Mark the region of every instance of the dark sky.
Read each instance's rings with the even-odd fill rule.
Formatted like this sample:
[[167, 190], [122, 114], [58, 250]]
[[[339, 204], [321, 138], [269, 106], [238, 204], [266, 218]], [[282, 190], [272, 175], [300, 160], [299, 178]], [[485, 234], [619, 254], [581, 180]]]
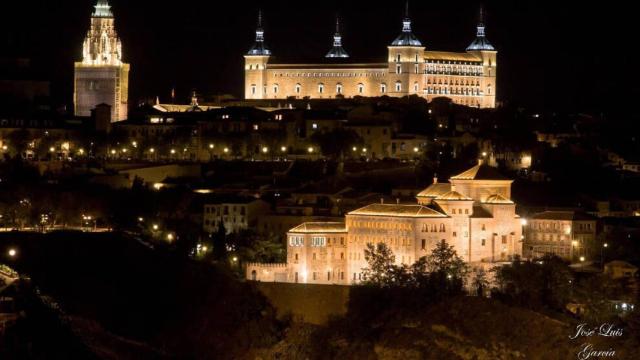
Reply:
[[[257, 7], [263, 8], [267, 44], [281, 61], [297, 58], [322, 57], [331, 46], [335, 15], [339, 12], [343, 25], [343, 40], [346, 50], [356, 58], [385, 60], [387, 46], [400, 31], [404, 0], [390, 1], [382, 5], [363, 0], [347, 1], [260, 1], [250, 0], [223, 2], [211, 0], [189, 0], [166, 2], [146, 0], [110, 0], [116, 19], [116, 26], [123, 43], [125, 61], [131, 63], [130, 92], [132, 102], [144, 96], [167, 98], [172, 86], [187, 102], [188, 94], [194, 88], [203, 94], [226, 93], [241, 95], [243, 86], [243, 54], [253, 44]], [[630, 104], [640, 99], [637, 65], [638, 37], [636, 12], [612, 3], [579, 3], [527, 1], [484, 1], [488, 38], [499, 51], [498, 96], [500, 100], [524, 106], [549, 110], [565, 109], [587, 111], [609, 110], [619, 102]], [[56, 101], [71, 102], [73, 61], [79, 59], [94, 0], [33, 0], [16, 2], [7, 0], [2, 6], [0, 21], [2, 53], [29, 55], [42, 67], [44, 76], [53, 81]], [[410, 5], [414, 31], [428, 49], [461, 51], [474, 39], [479, 1], [413, 0]]]

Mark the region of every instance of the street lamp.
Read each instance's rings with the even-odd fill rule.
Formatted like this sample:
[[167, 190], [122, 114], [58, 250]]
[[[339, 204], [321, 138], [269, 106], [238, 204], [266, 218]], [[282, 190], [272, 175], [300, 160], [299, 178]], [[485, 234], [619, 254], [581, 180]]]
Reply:
[[601, 249], [601, 257], [600, 261], [603, 267], [604, 267], [604, 249], [607, 248], [608, 248], [608, 243], [604, 242], [606, 243], [603, 243], [603, 245]]
[[584, 256], [580, 256], [579, 260], [582, 262], [586, 261], [585, 260], [585, 257]]
[[17, 254], [17, 250], [13, 248], [10, 248], [8, 251], [8, 253], [9, 257], [14, 258]]
[[209, 145], [209, 149], [213, 149], [214, 148], [214, 144], [210, 143]]
[[152, 226], [153, 230], [158, 230], [159, 227], [158, 224], [153, 224]]
[[266, 146], [262, 148], [262, 152], [266, 154], [267, 152], [268, 154], [268, 146], [267, 148]]

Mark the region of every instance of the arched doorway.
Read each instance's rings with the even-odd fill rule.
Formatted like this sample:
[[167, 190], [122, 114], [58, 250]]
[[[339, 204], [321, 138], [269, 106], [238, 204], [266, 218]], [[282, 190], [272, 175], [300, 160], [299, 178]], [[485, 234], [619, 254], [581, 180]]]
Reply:
[[252, 270], [251, 275], [251, 280], [256, 281], [257, 279], [257, 274], [256, 270]]

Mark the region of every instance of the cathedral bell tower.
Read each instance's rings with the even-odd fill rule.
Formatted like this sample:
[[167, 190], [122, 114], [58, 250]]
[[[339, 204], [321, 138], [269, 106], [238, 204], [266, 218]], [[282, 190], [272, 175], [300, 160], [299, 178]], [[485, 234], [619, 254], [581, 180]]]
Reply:
[[[259, 10], [258, 17], [258, 22], [256, 30], [256, 37], [255, 42], [251, 49], [244, 55], [245, 61], [245, 99], [262, 99], [267, 98], [268, 89], [267, 88], [266, 70], [271, 52], [266, 46], [264, 40], [264, 31], [262, 27], [262, 14]], [[273, 99], [278, 97], [278, 87], [276, 83], [271, 90]]]
[[122, 62], [122, 45], [115, 30], [113, 14], [107, 0], [98, 0], [91, 18], [90, 28], [83, 43], [82, 60], [75, 63], [74, 80], [74, 112], [76, 116], [90, 116], [93, 109], [100, 104], [107, 104], [111, 106], [111, 122], [126, 120], [128, 115], [128, 88], [129, 64]]

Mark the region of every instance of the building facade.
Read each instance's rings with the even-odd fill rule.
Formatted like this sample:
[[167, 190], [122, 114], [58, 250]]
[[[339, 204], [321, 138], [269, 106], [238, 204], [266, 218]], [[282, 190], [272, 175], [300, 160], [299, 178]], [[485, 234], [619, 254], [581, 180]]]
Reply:
[[247, 264], [247, 278], [259, 281], [277, 281], [325, 284], [357, 284], [363, 280], [362, 271], [368, 266], [364, 254], [367, 244], [385, 243], [393, 252], [397, 263], [410, 265], [422, 257], [430, 254], [437, 244], [443, 240], [454, 247], [460, 257], [473, 266], [509, 261], [516, 255], [522, 255], [522, 221], [515, 212], [515, 204], [510, 198], [510, 189], [512, 181], [503, 177], [494, 169], [486, 165], [478, 165], [452, 178], [449, 183], [434, 183], [418, 194], [416, 204], [393, 204], [383, 203], [371, 204], [347, 213], [344, 222], [318, 222], [304, 223], [289, 230], [287, 234], [287, 263], [276, 268], [271, 264]]
[[114, 18], [111, 8], [106, 0], [99, 0], [92, 15], [90, 27], [83, 44], [82, 60], [75, 63], [74, 80], [74, 115], [79, 116], [90, 116], [93, 109], [100, 104], [107, 104], [111, 106], [111, 121], [115, 122], [127, 119], [128, 113], [128, 94], [129, 64], [122, 62], [122, 45], [115, 29]]
[[269, 212], [269, 204], [265, 201], [249, 197], [231, 197], [216, 199], [204, 205], [203, 220], [203, 230], [209, 234], [217, 232], [219, 227], [223, 226], [227, 234], [241, 231], [256, 226], [258, 218]]
[[578, 261], [582, 256], [586, 259], [593, 260], [594, 252], [597, 233], [597, 218], [586, 213], [574, 211], [546, 211], [532, 215], [527, 221], [525, 228], [524, 256], [530, 258], [540, 257], [548, 254], [555, 255], [570, 261]]
[[349, 57], [342, 45], [342, 40], [338, 27], [334, 36], [333, 47], [326, 56], [324, 63], [292, 64], [271, 62], [272, 53], [265, 44], [260, 15], [254, 45], [245, 56], [245, 99], [327, 98], [365, 96], [391, 96], [398, 97], [417, 95], [431, 100], [437, 97], [447, 97], [457, 104], [485, 108], [495, 108], [497, 52], [487, 39], [481, 13], [476, 39], [467, 47], [465, 52], [429, 51], [412, 32], [410, 18], [407, 10], [401, 33], [388, 47], [387, 59], [378, 63], [350, 63], [343, 61]]

